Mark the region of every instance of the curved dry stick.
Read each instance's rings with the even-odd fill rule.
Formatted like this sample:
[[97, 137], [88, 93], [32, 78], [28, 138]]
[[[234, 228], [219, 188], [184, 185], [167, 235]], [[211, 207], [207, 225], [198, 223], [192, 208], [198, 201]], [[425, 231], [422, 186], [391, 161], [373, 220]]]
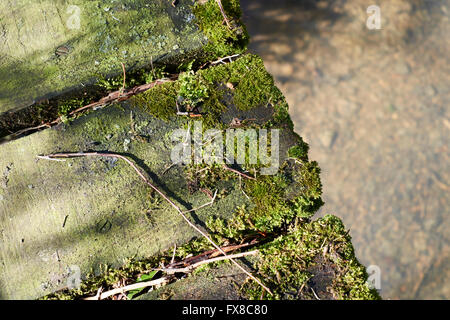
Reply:
[[[103, 157], [118, 158], [125, 161], [127, 163], [133, 168], [143, 181], [155, 191], [174, 208], [191, 227], [205, 238], [209, 242], [221, 253], [225, 256], [228, 256], [225, 251], [221, 248], [205, 233], [201, 230], [194, 224], [190, 221], [180, 208], [169, 198], [161, 191], [148, 180], [145, 176], [136, 166], [133, 162], [126, 157], [118, 154], [113, 153], [91, 152], [84, 153], [63, 153], [51, 154], [44, 156], [38, 156], [38, 158], [45, 159], [71, 158], [78, 157], [90, 157], [88, 156]], [[249, 272], [234, 260], [230, 259], [231, 262], [235, 264], [238, 268], [246, 274], [253, 280], [265, 289], [268, 293], [272, 294], [269, 288], [266, 287], [260, 280], [255, 277]]]
[[235, 173], [245, 178], [252, 180], [256, 180], [256, 178], [252, 177], [241, 172], [237, 170], [233, 169], [229, 167], [224, 164], [223, 167], [223, 168], [227, 170]]
[[222, 0], [216, 0], [217, 3], [219, 7], [223, 17], [229, 29], [231, 29], [231, 26], [229, 21], [222, 4], [221, 1]]
[[122, 293], [133, 290], [138, 289], [144, 288], [152, 286], [161, 285], [169, 281], [171, 277], [163, 277], [158, 279], [149, 281], [136, 283], [134, 284], [104, 292], [105, 293], [97, 294], [96, 296], [84, 298], [83, 300], [102, 300], [114, 295]]
[[132, 290], [144, 288], [152, 286], [160, 285], [164, 284], [174, 277], [172, 275], [176, 273], [188, 273], [201, 266], [207, 264], [218, 261], [226, 260], [230, 260], [234, 258], [239, 258], [251, 255], [256, 255], [258, 252], [258, 250], [253, 250], [253, 251], [218, 257], [198, 262], [190, 266], [183, 268], [177, 268], [157, 269], [164, 272], [170, 276], [162, 277], [151, 281], [141, 282], [110, 290], [97, 295], [92, 297], [85, 298], [82, 300], [102, 300], [111, 296], [118, 294], [127, 292]]
[[112, 103], [126, 100], [133, 96], [146, 91], [154, 87], [154, 86], [173, 81], [177, 79], [178, 75], [174, 75], [169, 78], [165, 79], [159, 79], [147, 84], [140, 85], [133, 88], [125, 92], [121, 92], [121, 90], [111, 92], [108, 96], [102, 98], [98, 101], [76, 109], [69, 113], [70, 117], [71, 116], [87, 109], [93, 109], [102, 107]]

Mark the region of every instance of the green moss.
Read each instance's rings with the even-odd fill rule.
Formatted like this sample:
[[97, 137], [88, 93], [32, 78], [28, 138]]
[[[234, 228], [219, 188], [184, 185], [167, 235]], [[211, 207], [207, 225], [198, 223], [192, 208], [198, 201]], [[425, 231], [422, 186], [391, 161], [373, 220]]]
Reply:
[[166, 77], [169, 73], [166, 71], [166, 67], [164, 66], [159, 66], [151, 69], [150, 71], [144, 72], [142, 76], [141, 76], [144, 80], [145, 83], [150, 83], [158, 79], [162, 79]]
[[196, 17], [199, 27], [208, 38], [208, 43], [204, 48], [207, 60], [212, 60], [218, 57], [223, 57], [238, 53], [244, 52], [249, 41], [249, 37], [240, 19], [241, 13], [239, 0], [221, 0], [222, 4], [228, 18], [231, 27], [228, 27], [224, 20], [224, 18], [216, 1], [211, 0], [203, 4], [197, 2], [192, 9]]
[[[158, 79], [162, 79], [169, 74], [166, 70], [166, 66], [162, 65], [163, 66], [149, 67], [147, 66], [140, 69], [125, 73], [125, 89], [132, 88], [139, 85], [150, 83]], [[98, 75], [96, 84], [99, 88], [107, 91], [107, 92], [119, 90], [124, 87], [124, 77], [123, 73], [114, 77], [109, 77]]]
[[58, 103], [58, 115], [61, 116], [67, 116], [70, 112], [87, 104], [87, 100], [83, 98], [71, 98], [73, 99], [59, 100]]
[[232, 84], [233, 88], [233, 102], [240, 110], [248, 110], [269, 103], [274, 104], [284, 100], [280, 91], [275, 87], [273, 78], [265, 69], [262, 59], [255, 55], [249, 54], [243, 56], [232, 63], [227, 64], [204, 70], [201, 70], [197, 73], [211, 86], [216, 86], [219, 84]]
[[244, 187], [244, 191], [252, 201], [252, 205], [248, 207], [241, 207], [235, 213], [232, 219], [227, 220], [211, 217], [207, 223], [217, 240], [224, 239], [242, 240], [254, 236], [262, 235], [266, 237], [274, 236], [287, 229], [295, 223], [298, 218], [310, 218], [320, 207], [323, 203], [321, 199], [322, 186], [320, 180], [320, 170], [316, 162], [305, 162], [300, 166], [294, 166], [294, 170], [286, 164], [277, 175], [269, 176], [259, 176], [257, 180], [247, 180]]
[[[134, 102], [148, 111], [155, 116], [164, 119], [176, 114], [176, 106], [178, 98], [192, 109], [196, 106], [200, 107], [204, 127], [223, 127], [220, 121], [220, 117], [230, 103], [235, 105], [242, 110], [249, 110], [268, 103], [268, 101], [275, 106], [277, 120], [270, 122], [274, 125], [280, 124], [286, 118], [278, 117], [280, 113], [287, 114], [287, 119], [290, 119], [287, 112], [287, 105], [281, 93], [274, 85], [273, 78], [267, 72], [262, 61], [258, 56], [248, 54], [231, 63], [214, 67], [204, 70], [182, 72], [175, 83], [167, 83], [157, 86], [134, 98]], [[232, 90], [225, 85], [232, 84]]]
[[309, 286], [314, 286], [308, 282], [313, 276], [320, 276], [311, 271], [316, 263], [328, 264], [335, 273], [329, 284], [328, 293], [335, 299], [379, 299], [377, 292], [369, 288], [366, 282], [367, 276], [364, 268], [355, 257], [350, 237], [341, 221], [335, 216], [328, 215], [323, 218], [298, 226], [286, 235], [281, 236], [273, 241], [264, 245], [260, 249], [260, 258], [256, 264], [257, 273], [263, 281], [272, 291], [273, 295], [265, 294], [262, 287], [251, 281], [247, 282], [242, 289], [243, 294], [249, 299], [259, 299], [263, 297], [269, 299], [297, 299], [307, 298], [307, 295], [302, 293], [304, 287], [306, 292]]
[[131, 101], [133, 104], [145, 110], [157, 118], [167, 120], [176, 115], [176, 103], [179, 89], [180, 85], [178, 82], [167, 82], [160, 85], [158, 85], [147, 91], [142, 94], [133, 97]]
[[97, 85], [102, 88], [103, 88], [108, 91], [114, 91], [120, 89], [123, 85], [123, 76], [120, 78], [118, 75], [117, 77], [103, 78], [99, 78], [97, 81]]
[[253, 203], [251, 207], [241, 207], [235, 213], [233, 218], [227, 221], [220, 219], [210, 218], [207, 225], [212, 230], [216, 237], [218, 236], [234, 240], [273, 232], [278, 229], [285, 223], [290, 220], [295, 213], [290, 210], [287, 203], [283, 198], [285, 188], [287, 184], [283, 176], [279, 175], [274, 177], [259, 177], [257, 181], [251, 181], [246, 183], [245, 188], [245, 192], [251, 199]]
[[302, 138], [298, 138], [300, 139], [300, 142], [296, 145], [292, 147], [288, 150], [288, 153], [289, 157], [295, 158], [299, 160], [307, 161], [308, 157], [309, 146], [308, 144], [304, 142]]
[[180, 74], [178, 79], [180, 88], [179, 87], [178, 95], [177, 99], [179, 99], [181, 104], [185, 106], [188, 111], [193, 110], [195, 106], [204, 101], [208, 96], [208, 88], [201, 78], [195, 77], [195, 73], [191, 70], [189, 70]]
[[210, 165], [203, 164], [195, 165], [197, 164], [192, 164], [185, 167], [185, 173], [189, 188], [191, 192], [194, 192], [201, 189], [206, 190], [212, 190], [216, 189], [219, 182], [221, 181], [223, 182], [232, 180], [236, 178], [235, 174], [229, 171], [224, 170], [222, 166], [218, 164], [214, 164]]
[[320, 178], [320, 168], [317, 162], [314, 161], [310, 162], [303, 162], [299, 169], [292, 172], [294, 182], [288, 188], [294, 189], [296, 195], [293, 201], [295, 203], [295, 207], [298, 211], [300, 217], [311, 217], [320, 207], [323, 203], [321, 199], [322, 190], [322, 186]]

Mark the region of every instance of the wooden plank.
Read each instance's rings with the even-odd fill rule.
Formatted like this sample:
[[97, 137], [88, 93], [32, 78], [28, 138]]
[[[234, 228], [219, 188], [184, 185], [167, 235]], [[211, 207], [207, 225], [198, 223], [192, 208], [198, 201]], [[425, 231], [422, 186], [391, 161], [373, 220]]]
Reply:
[[86, 85], [93, 82], [100, 75], [117, 75], [122, 73], [121, 62], [128, 68], [137, 68], [149, 65], [151, 61], [177, 59], [184, 54], [198, 50], [206, 40], [193, 21], [194, 17], [190, 9], [191, 1], [178, 1], [174, 8], [168, 0], [131, 0], [121, 1], [99, 0], [5, 0], [0, 2], [0, 113], [22, 108], [42, 99], [49, 98]]

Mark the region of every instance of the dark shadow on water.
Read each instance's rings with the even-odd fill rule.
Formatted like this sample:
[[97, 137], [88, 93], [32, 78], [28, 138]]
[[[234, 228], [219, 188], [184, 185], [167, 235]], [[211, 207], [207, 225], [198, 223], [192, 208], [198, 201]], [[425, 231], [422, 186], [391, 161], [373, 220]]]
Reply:
[[[320, 33], [320, 29], [317, 25], [325, 21], [332, 25], [339, 19], [345, 18], [344, 14], [335, 9], [346, 0], [337, 0], [321, 1], [320, 5], [315, 0], [282, 0], [278, 1], [266, 0], [259, 1], [241, 0], [244, 20], [249, 30], [251, 36], [250, 49], [258, 54], [263, 52], [267, 54], [267, 45], [274, 41], [287, 43], [298, 50], [302, 49], [292, 40], [293, 37], [297, 38], [301, 38], [306, 34], [316, 34]], [[281, 55], [279, 59], [290, 59], [290, 55]]]

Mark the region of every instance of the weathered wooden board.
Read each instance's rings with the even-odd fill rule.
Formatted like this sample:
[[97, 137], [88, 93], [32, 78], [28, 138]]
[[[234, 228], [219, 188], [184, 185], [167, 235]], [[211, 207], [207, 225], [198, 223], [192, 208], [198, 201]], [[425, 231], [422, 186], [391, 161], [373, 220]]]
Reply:
[[[157, 202], [150, 194], [150, 188], [145, 185], [132, 168], [121, 160], [106, 160], [91, 158], [72, 159], [62, 162], [39, 160], [35, 156], [57, 152], [74, 152], [90, 150], [105, 150], [129, 155], [142, 168], [148, 172], [156, 185], [184, 208], [189, 209], [197, 207], [211, 200], [200, 190], [192, 195], [188, 192], [182, 168], [175, 166], [165, 172], [170, 163], [171, 131], [184, 125], [182, 119], [166, 122], [154, 118], [148, 113], [123, 105], [109, 107], [79, 119], [70, 124], [46, 130], [0, 146], [0, 295], [2, 299], [20, 298], [36, 298], [66, 285], [69, 267], [74, 264], [80, 267], [82, 274], [106, 264], [120, 266], [125, 258], [151, 256], [187, 241], [197, 235], [177, 213], [163, 201]], [[236, 207], [245, 203], [246, 199], [236, 183], [226, 197], [215, 202], [214, 206], [192, 212], [192, 220], [202, 225], [208, 215], [231, 216]], [[135, 129], [144, 136], [148, 136], [148, 143], [132, 139], [130, 114], [132, 109], [134, 114]]]
[[49, 98], [70, 90], [82, 87], [96, 80], [99, 75], [108, 76], [122, 73], [122, 62], [128, 69], [144, 67], [154, 62], [172, 59], [197, 50], [205, 43], [205, 38], [194, 22], [194, 16], [190, 8], [192, 1], [179, 0], [174, 8], [169, 0], [56, 0], [5, 0], [0, 2], [0, 113], [20, 108], [45, 98]]

